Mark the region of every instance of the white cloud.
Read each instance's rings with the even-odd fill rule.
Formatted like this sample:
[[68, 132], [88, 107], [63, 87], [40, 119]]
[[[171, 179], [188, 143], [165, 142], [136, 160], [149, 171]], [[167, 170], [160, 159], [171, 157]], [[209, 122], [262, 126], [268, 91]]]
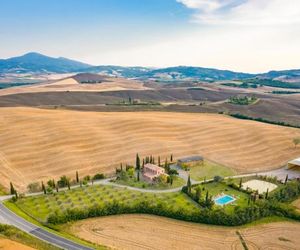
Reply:
[[121, 48], [115, 47], [109, 50], [104, 50], [93, 53], [85, 59], [96, 64], [113, 64], [154, 66], [158, 67], [180, 65], [190, 65], [204, 67], [210, 67], [248, 72], [265, 72], [269, 70], [276, 70], [296, 68], [300, 68], [300, 21], [300, 0], [176, 0], [189, 8], [193, 9], [195, 13], [191, 19], [200, 25], [187, 25], [188, 29], [177, 29], [173, 34], [161, 32], [158, 37], [150, 42], [141, 41]]
[[224, 24], [253, 25], [266, 25], [291, 24], [300, 23], [300, 0], [223, 0], [178, 0], [176, 1], [183, 4], [188, 8], [195, 10], [195, 15], [192, 17], [194, 22], [217, 25]]

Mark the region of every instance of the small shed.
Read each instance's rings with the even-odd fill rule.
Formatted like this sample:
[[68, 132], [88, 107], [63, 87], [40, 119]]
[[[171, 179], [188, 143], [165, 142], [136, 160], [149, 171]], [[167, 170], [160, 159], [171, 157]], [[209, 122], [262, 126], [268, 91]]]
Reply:
[[287, 169], [296, 168], [300, 170], [300, 158], [298, 158], [291, 161], [289, 161], [287, 167], [289, 168]]
[[188, 156], [190, 157], [186, 157], [178, 159], [178, 165], [182, 167], [191, 167], [197, 165], [202, 164], [204, 159], [202, 156]]

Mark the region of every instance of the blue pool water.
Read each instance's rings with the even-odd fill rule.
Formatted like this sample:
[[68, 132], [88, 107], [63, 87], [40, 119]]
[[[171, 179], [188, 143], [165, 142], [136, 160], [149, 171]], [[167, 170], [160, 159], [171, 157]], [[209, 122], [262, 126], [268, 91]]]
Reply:
[[214, 200], [217, 205], [225, 205], [230, 203], [234, 201], [236, 199], [229, 195], [225, 195], [223, 196], [222, 196]]

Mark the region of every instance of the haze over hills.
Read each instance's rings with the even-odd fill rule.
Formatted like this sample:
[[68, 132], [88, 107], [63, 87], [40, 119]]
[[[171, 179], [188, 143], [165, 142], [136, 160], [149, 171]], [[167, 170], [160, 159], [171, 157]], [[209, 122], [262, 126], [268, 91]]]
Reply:
[[170, 80], [202, 80], [206, 81], [231, 80], [239, 80], [258, 77], [263, 78], [300, 81], [300, 69], [277, 71], [272, 71], [260, 74], [252, 74], [227, 70], [222, 70], [210, 68], [185, 66], [181, 66], [164, 68], [136, 67], [126, 67], [110, 65], [95, 66], [61, 57], [55, 58], [43, 55], [35, 52], [31, 52], [19, 57], [15, 57], [7, 59], [0, 59], [0, 74], [12, 74], [27, 73], [31, 74], [56, 73], [76, 73], [80, 72], [89, 73], [96, 73], [127, 78], [149, 79]]

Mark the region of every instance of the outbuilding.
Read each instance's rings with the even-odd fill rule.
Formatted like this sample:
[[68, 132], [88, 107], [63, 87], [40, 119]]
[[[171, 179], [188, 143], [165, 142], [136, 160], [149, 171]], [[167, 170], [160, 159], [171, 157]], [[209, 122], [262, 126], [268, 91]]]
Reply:
[[287, 165], [288, 169], [295, 168], [299, 169], [300, 171], [300, 158], [296, 158], [298, 159], [295, 159], [291, 161], [289, 161]]
[[178, 159], [178, 165], [182, 167], [191, 167], [197, 165], [202, 164], [204, 159], [202, 156], [188, 156], [190, 157], [186, 157]]

